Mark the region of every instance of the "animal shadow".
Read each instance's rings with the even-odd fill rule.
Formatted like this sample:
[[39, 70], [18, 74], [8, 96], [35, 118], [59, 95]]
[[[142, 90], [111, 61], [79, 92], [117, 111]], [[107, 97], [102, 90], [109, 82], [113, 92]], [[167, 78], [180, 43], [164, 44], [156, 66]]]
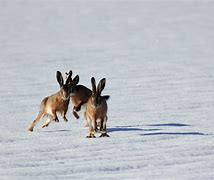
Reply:
[[42, 131], [46, 133], [52, 133], [57, 132], [61, 133], [59, 132], [70, 132], [72, 130], [63, 129], [59, 129], [61, 130], [48, 130]]
[[[198, 132], [188, 132], [184, 131], [186, 132], [162, 132], [148, 133], [140, 134], [143, 136], [148, 136], [157, 135], [155, 136], [162, 135], [177, 135], [175, 136], [179, 135], [182, 136], [195, 135], [199, 135], [201, 136], [206, 135], [206, 134]], [[180, 128], [185, 127], [191, 127], [191, 125], [179, 123], [168, 123], [166, 124], [154, 124], [148, 125], [146, 126], [155, 127], [176, 127]]]
[[143, 136], [160, 135], [184, 135], [182, 136], [187, 135], [202, 135], [200, 136], [206, 135], [206, 134], [198, 132], [159, 132], [157, 133], [150, 133], [140, 134]]
[[167, 124], [152, 124], [147, 126], [158, 127], [167, 127], [165, 126], [172, 127], [187, 127], [191, 125], [179, 123], [169, 123]]
[[114, 127], [108, 128], [108, 132], [124, 132], [139, 131], [157, 131], [161, 129], [153, 128], [147, 129], [143, 128], [139, 128], [135, 126], [116, 126]]

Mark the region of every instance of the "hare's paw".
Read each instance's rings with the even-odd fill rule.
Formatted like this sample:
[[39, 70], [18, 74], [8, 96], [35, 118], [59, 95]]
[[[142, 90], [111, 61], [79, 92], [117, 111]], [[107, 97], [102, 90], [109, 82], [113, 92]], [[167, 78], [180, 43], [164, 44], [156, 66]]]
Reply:
[[45, 124], [41, 127], [43, 128], [48, 127], [48, 126], [49, 125]]
[[33, 128], [31, 127], [29, 127], [28, 130], [29, 132], [33, 132]]
[[68, 119], [65, 117], [63, 118], [65, 122], [68, 122]]
[[57, 118], [53, 120], [56, 122], [59, 122], [59, 119]]
[[76, 111], [73, 111], [73, 115], [74, 115], [76, 119], [79, 119], [79, 116]]
[[107, 133], [103, 133], [99, 136], [102, 137], [110, 137]]
[[94, 135], [88, 135], [90, 136], [86, 136], [86, 138], [96, 138], [96, 136]]

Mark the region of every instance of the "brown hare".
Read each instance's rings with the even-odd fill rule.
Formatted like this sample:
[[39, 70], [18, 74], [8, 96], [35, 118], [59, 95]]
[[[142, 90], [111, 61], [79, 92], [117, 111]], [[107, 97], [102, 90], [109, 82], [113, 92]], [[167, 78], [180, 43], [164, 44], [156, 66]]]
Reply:
[[73, 106], [72, 114], [77, 118], [75, 119], [79, 119], [79, 115], [76, 113], [81, 110], [81, 106], [85, 104], [88, 100], [92, 93], [92, 91], [86, 87], [82, 85], [77, 85], [79, 81], [79, 76], [76, 76], [73, 80], [72, 77], [72, 71], [69, 71], [69, 73], [66, 73], [67, 79], [67, 81], [69, 76], [69, 84], [72, 86], [71, 91], [71, 99]]
[[[73, 78], [75, 79], [70, 78], [70, 83], [72, 87], [71, 91], [72, 91], [71, 99], [73, 106], [72, 112], [76, 119], [79, 119], [79, 115], [76, 113], [81, 110], [81, 106], [85, 105], [90, 97], [91, 97], [92, 93], [92, 91], [83, 85], [78, 84], [79, 80], [79, 76], [78, 75], [78, 79]], [[72, 71], [69, 71], [69, 73], [66, 73], [67, 78], [72, 76]], [[104, 96], [103, 96], [106, 100], [110, 98], [109, 97], [108, 95]]]
[[[34, 121], [31, 124], [28, 129], [28, 130], [32, 132], [35, 125], [45, 116], [49, 116], [49, 118], [42, 127], [42, 128], [46, 127], [51, 123], [49, 122], [53, 121], [59, 122], [57, 115], [57, 111], [58, 112], [62, 115], [63, 119], [67, 122], [66, 114], [68, 109], [70, 99], [71, 91], [71, 85], [69, 84], [71, 77], [72, 74], [69, 75], [64, 85], [64, 81], [61, 72], [57, 71], [56, 73], [56, 77], [58, 82], [60, 86], [60, 90], [56, 93], [43, 99], [40, 105], [40, 110], [38, 115]], [[76, 79], [78, 78], [77, 76]]]
[[108, 109], [106, 101], [111, 96], [101, 96], [101, 92], [102, 92], [105, 86], [106, 80], [105, 78], [101, 79], [96, 89], [96, 85], [95, 78], [93, 77], [91, 78], [92, 90], [92, 94], [87, 103], [86, 108], [85, 115], [85, 119], [87, 120], [89, 127], [89, 136], [88, 134], [87, 138], [95, 138], [95, 134], [97, 129], [97, 125], [100, 121], [100, 130], [101, 134], [100, 137], [109, 137], [109, 135], [107, 133], [106, 127], [107, 117], [107, 109]]

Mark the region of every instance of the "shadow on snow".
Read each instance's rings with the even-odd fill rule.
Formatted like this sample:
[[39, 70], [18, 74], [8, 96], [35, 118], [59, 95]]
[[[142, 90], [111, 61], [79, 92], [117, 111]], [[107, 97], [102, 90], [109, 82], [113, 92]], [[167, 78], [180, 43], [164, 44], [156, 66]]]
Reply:
[[[114, 132], [127, 132], [136, 131], [143, 132], [147, 132], [149, 133], [139, 134], [142, 136], [147, 136], [170, 135], [178, 135], [182, 136], [193, 135], [197, 135], [201, 136], [208, 135], [203, 133], [197, 132], [148, 132], [151, 131], [160, 131], [163, 129], [155, 128], [139, 128], [144, 126], [151, 127], [190, 127], [191, 125], [179, 123], [170, 123], [166, 124], [160, 124], [142, 125], [134, 125], [118, 126], [106, 128], [109, 133]], [[61, 130], [47, 130], [42, 132], [68, 132], [72, 130], [63, 129], [59, 129]]]
[[187, 124], [177, 123], [169, 123], [167, 124], [156, 124], [148, 125], [146, 126], [159, 127], [169, 126], [172, 127], [180, 127], [191, 126]]
[[140, 128], [128, 127], [111, 127], [113, 128], [108, 128], [108, 132], [116, 132], [121, 131], [125, 132], [132, 131], [157, 131], [161, 129], [144, 129]]
[[202, 136], [207, 134], [196, 132], [159, 132], [157, 133], [151, 133], [141, 134], [143, 136], [160, 135], [201, 135]]
[[69, 132], [73, 130], [61, 129], [59, 130], [45, 130], [41, 132], [48, 132], [46, 133], [55, 132]]
[[[155, 128], [146, 129], [144, 128], [139, 128], [144, 126], [151, 127], [163, 127], [161, 128], [168, 127], [190, 127], [191, 125], [180, 123], [166, 123], [164, 124], [159, 124], [141, 125], [131, 125], [121, 126], [117, 126], [110, 128], [108, 128], [108, 132], [116, 132], [121, 131], [125, 132], [132, 131], [160, 131], [163, 129]], [[143, 136], [161, 135], [178, 135], [182, 136], [193, 135], [200, 135], [198, 136], [208, 135], [203, 133], [197, 132], [147, 132], [149, 133], [139, 134]]]

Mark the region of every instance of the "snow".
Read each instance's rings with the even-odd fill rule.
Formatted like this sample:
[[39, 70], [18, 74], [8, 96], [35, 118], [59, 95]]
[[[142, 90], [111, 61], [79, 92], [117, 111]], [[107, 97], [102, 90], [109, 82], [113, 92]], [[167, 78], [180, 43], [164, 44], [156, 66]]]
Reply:
[[[214, 36], [213, 32], [214, 26], [213, 16], [214, 6], [212, 1], [200, 1], [196, 0], [184, 1], [179, 0], [167, 1], [153, 0], [149, 1], [113, 0], [104, 1], [50, 0], [0, 0], [0, 7], [0, 103], [0, 179], [4, 180], [55, 179], [180, 179], [214, 179], [214, 143], [213, 138], [214, 120], [214, 59]], [[70, 106], [67, 116], [69, 120], [66, 124], [61, 117], [59, 123], [51, 123], [49, 127], [45, 129], [40, 128], [45, 119], [36, 126], [33, 133], [27, 132], [27, 127], [34, 119], [38, 112], [40, 103], [43, 98], [58, 91], [59, 87], [56, 81], [55, 74], [57, 70], [64, 72], [71, 69], [80, 76], [80, 83], [91, 88], [90, 79], [93, 75], [98, 80], [105, 76], [107, 80], [103, 94], [112, 95], [108, 102], [108, 120], [107, 124], [110, 138], [85, 139], [88, 133], [83, 116], [78, 120], [73, 117]]]

